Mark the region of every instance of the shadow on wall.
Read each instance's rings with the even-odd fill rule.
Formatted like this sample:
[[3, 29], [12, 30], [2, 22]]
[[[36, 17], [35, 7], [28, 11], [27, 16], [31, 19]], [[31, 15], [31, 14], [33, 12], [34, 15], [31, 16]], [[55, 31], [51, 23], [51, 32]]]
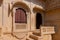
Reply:
[[25, 1], [32, 2], [34, 4], [42, 6], [44, 6], [44, 5], [43, 1], [35, 0], [27, 0]]
[[4, 0], [0, 0], [0, 7], [2, 5], [3, 1]]

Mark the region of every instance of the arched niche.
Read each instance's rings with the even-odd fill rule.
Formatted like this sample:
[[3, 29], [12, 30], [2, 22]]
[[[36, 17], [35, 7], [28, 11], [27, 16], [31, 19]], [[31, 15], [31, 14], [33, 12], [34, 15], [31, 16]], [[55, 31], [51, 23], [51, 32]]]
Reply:
[[[36, 29], [39, 29], [40, 27], [36, 27], [36, 26], [41, 26], [41, 25], [44, 25], [44, 10], [38, 7], [35, 7], [33, 8], [33, 12], [35, 15], [34, 15], [34, 24]], [[41, 22], [40, 24], [39, 22]], [[40, 18], [40, 19], [39, 18]], [[41, 19], [41, 20], [40, 19]], [[39, 20], [40, 20], [40, 21]], [[39, 21], [39, 22], [38, 22]], [[42, 21], [42, 22], [41, 21]]]
[[[30, 27], [29, 26], [30, 26], [30, 20], [29, 20], [30, 18], [29, 16], [30, 16], [30, 9], [29, 6], [25, 3], [24, 2], [16, 2], [16, 3], [13, 3], [12, 8], [11, 8], [11, 13], [12, 13], [12, 23], [14, 28], [13, 30], [14, 30], [14, 32], [26, 31], [29, 30]], [[16, 13], [16, 9], [18, 9], [19, 8], [20, 11], [23, 13], [24, 13], [24, 11], [26, 12], [26, 15], [27, 17], [26, 18], [27, 23], [17, 23], [15, 22], [15, 18], [16, 18], [15, 12]], [[25, 10], [23, 11], [23, 10]], [[23, 11], [23, 12], [22, 11]]]

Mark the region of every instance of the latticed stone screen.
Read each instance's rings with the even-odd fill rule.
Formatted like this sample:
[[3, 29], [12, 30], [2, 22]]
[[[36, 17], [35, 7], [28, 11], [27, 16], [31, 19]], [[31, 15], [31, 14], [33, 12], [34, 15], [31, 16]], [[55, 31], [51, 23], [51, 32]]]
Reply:
[[16, 8], [15, 19], [15, 23], [26, 23], [27, 21], [25, 9], [24, 11], [22, 8], [18, 8], [17, 10]]

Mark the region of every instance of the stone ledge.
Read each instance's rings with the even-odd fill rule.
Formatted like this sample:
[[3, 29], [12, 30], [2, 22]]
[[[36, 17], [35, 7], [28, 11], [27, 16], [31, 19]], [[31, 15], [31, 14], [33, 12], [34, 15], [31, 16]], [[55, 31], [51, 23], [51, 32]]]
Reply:
[[54, 34], [55, 33], [54, 26], [41, 26], [41, 35], [46, 34]]

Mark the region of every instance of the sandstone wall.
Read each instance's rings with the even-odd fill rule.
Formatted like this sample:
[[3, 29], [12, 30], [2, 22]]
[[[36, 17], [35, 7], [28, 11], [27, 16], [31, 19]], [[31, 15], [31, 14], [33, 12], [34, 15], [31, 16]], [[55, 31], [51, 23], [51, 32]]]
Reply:
[[60, 9], [53, 9], [55, 10], [51, 10], [47, 12], [46, 11], [45, 18], [45, 25], [50, 25], [53, 26], [51, 25], [55, 26], [55, 32], [56, 32], [53, 36], [53, 40], [60, 40]]
[[60, 8], [60, 0], [46, 0], [46, 2], [45, 6], [46, 4], [45, 8], [46, 10], [50, 10], [58, 8]]

